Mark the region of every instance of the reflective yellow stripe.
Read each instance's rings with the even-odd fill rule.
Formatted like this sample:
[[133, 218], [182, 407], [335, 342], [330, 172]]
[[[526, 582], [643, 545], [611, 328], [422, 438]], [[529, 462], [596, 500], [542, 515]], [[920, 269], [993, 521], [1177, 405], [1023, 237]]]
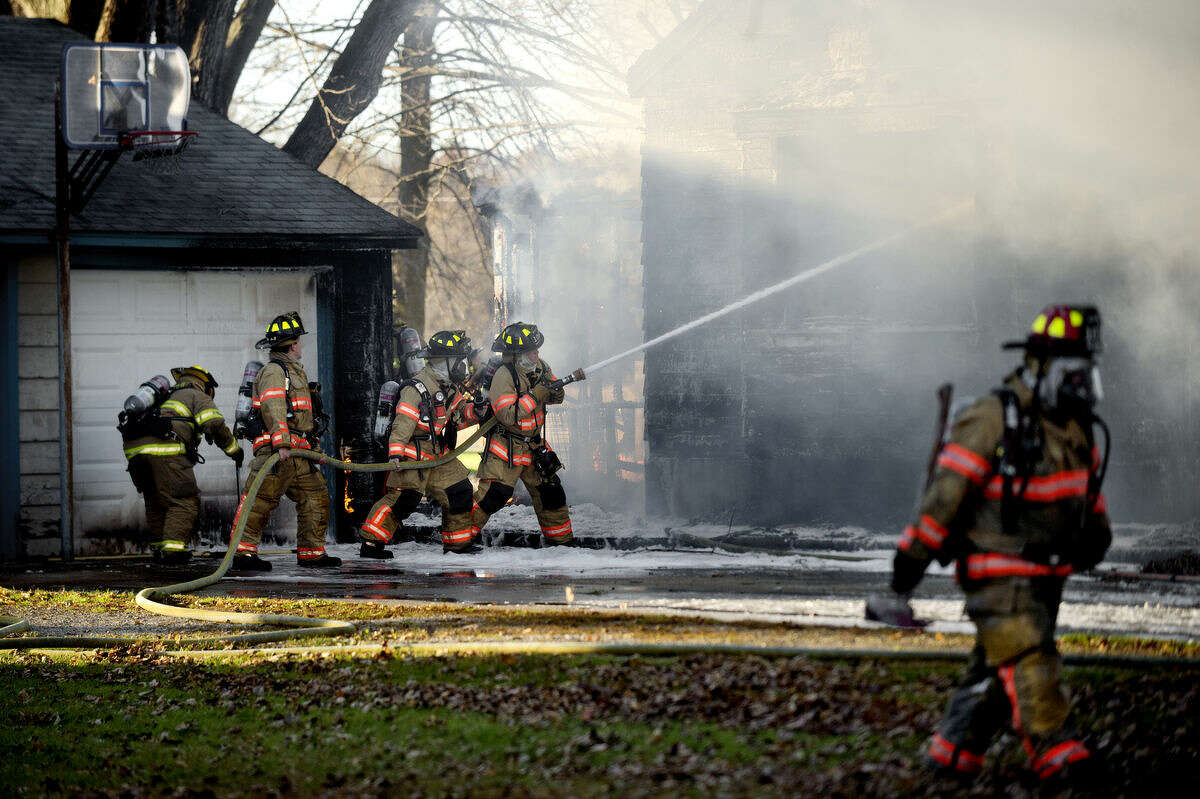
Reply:
[[188, 408], [179, 401], [172, 400], [163, 401], [161, 408], [165, 410], [171, 410], [176, 416], [183, 417], [191, 417], [191, 413]]
[[165, 442], [161, 443], [148, 444], [130, 448], [124, 450], [126, 458], [129, 459], [138, 455], [151, 455], [158, 456], [181, 455], [187, 454], [184, 444], [179, 442]]
[[224, 420], [223, 416], [218, 409], [214, 408], [202, 410], [195, 417], [198, 424], [203, 425], [213, 420]]

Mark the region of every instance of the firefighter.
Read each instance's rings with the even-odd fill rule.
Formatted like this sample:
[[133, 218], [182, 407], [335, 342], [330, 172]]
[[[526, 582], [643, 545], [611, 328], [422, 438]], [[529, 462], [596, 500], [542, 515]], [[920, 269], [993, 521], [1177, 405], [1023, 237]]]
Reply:
[[[469, 361], [472, 351], [470, 340], [461, 329], [434, 333], [420, 355], [426, 362], [413, 377], [402, 383], [389, 436], [388, 455], [395, 462], [432, 460], [453, 449], [458, 428], [481, 422], [487, 406], [459, 400], [467, 379]], [[433, 468], [400, 470], [388, 472], [385, 494], [370, 510], [360, 530], [360, 557], [390, 559], [394, 554], [386, 548], [399, 524], [413, 512], [423, 496], [427, 495], [441, 506], [443, 553], [474, 553], [481, 550], [473, 541], [471, 520], [472, 490], [468, 471], [457, 458]]]
[[523, 481], [530, 494], [545, 542], [549, 545], [565, 545], [573, 542], [572, 527], [565, 494], [557, 470], [561, 468], [561, 462], [545, 441], [543, 433], [547, 405], [563, 403], [564, 392], [548, 364], [538, 356], [544, 337], [534, 324], [518, 322], [504, 328], [494, 342], [492, 350], [502, 354], [502, 362], [495, 372], [489, 389], [490, 405], [499, 422], [486, 437], [472, 519], [474, 531], [477, 535], [489, 518], [512, 498], [518, 478]]
[[[244, 511], [249, 515], [231, 568], [242, 571], [269, 571], [272, 565], [258, 556], [257, 551], [263, 528], [284, 495], [296, 504], [298, 520], [297, 539], [297, 563], [303, 567], [325, 568], [341, 566], [341, 559], [326, 554], [324, 544], [330, 513], [329, 497], [322, 474], [314, 460], [292, 456], [292, 449], [319, 451], [319, 439], [328, 418], [322, 413], [319, 383], [310, 383], [301, 362], [302, 336], [307, 334], [299, 315], [293, 312], [274, 317], [256, 348], [270, 350], [269, 361], [255, 378], [253, 405], [260, 419], [253, 441], [253, 457], [234, 525]], [[280, 459], [261, 484], [252, 506], [245, 508], [246, 490], [273, 451]]]
[[871, 597], [866, 616], [898, 626], [913, 626], [909, 597], [933, 559], [945, 565], [957, 559], [957, 578], [966, 595], [965, 610], [976, 627], [976, 642], [964, 675], [931, 742], [927, 754], [935, 770], [969, 779], [983, 768], [986, 749], [1002, 727], [1010, 726], [1022, 742], [1035, 773], [1043, 780], [1072, 782], [1088, 767], [1091, 754], [1070, 722], [1069, 698], [1060, 678], [1061, 661], [1053, 633], [1066, 576], [1098, 565], [1112, 540], [1101, 484], [1109, 455], [1100, 456], [1094, 430], [1101, 429], [1108, 450], [1107, 426], [1092, 411], [1101, 394], [1096, 358], [1101, 350], [1099, 312], [1091, 306], [1054, 305], [1037, 316], [1026, 339], [1004, 347], [1024, 349], [1024, 364], [1006, 379], [1003, 388], [977, 401], [955, 419], [913, 523], [903, 531], [895, 555], [890, 595]]
[[199, 515], [199, 493], [193, 466], [199, 461], [198, 448], [201, 432], [209, 443], [216, 443], [240, 468], [244, 454], [213, 401], [217, 382], [208, 371], [197, 365], [171, 369], [175, 384], [157, 409], [158, 430], [130, 425], [122, 430], [129, 473], [137, 490], [143, 495], [152, 540], [150, 546], [155, 559], [166, 564], [185, 563], [193, 556], [187, 545]]

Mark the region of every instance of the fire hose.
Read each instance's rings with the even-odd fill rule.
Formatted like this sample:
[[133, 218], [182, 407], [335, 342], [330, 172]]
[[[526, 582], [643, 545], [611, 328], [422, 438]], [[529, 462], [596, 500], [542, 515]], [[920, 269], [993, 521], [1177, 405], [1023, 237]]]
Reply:
[[[165, 616], [215, 622], [276, 625], [294, 629], [194, 638], [176, 641], [177, 645], [201, 647], [246, 642], [270, 642], [286, 640], [300, 636], [338, 636], [352, 634], [357, 627], [349, 622], [327, 619], [278, 614], [265, 614], [186, 608], [165, 603], [171, 596], [196, 591], [219, 582], [230, 569], [249, 514], [239, 513], [232, 531], [228, 549], [220, 564], [212, 574], [191, 581], [160, 587], [148, 587], [138, 592], [135, 598], [137, 605], [150, 612]], [[8, 639], [2, 637], [31, 629], [28, 621], [0, 615], [0, 649], [83, 649], [125, 646], [160, 640], [134, 637], [40, 637]], [[494, 426], [495, 418], [484, 423], [458, 447], [432, 460], [362, 464], [335, 459], [323, 453], [296, 449], [290, 455], [348, 471], [371, 472], [431, 468], [454, 460]], [[247, 508], [253, 503], [264, 480], [279, 459], [278, 453], [271, 453], [247, 488], [239, 507]]]

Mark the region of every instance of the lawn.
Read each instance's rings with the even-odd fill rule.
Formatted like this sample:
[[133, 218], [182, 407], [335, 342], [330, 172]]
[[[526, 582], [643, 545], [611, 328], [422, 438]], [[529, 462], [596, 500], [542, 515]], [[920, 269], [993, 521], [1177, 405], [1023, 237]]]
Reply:
[[[389, 652], [366, 656], [231, 652], [220, 659], [189, 660], [169, 655], [157, 644], [51, 658], [31, 653], [0, 653], [0, 784], [9, 795], [294, 796], [298, 795], [573, 796], [727, 795], [854, 796], [946, 795], [960, 789], [929, 779], [916, 758], [937, 721], [958, 669], [956, 663], [898, 659], [771, 657], [719, 654], [664, 657], [591, 655], [415, 658]], [[1106, 758], [1110, 795], [1193, 795], [1200, 782], [1196, 667], [1088, 668], [1066, 670], [1081, 724]], [[199, 600], [231, 609], [349, 616], [372, 623], [363, 640], [398, 636], [386, 620], [420, 619], [419, 627], [400, 627], [418, 638], [665, 638], [673, 623], [684, 638], [721, 641], [763, 638], [791, 643], [794, 630], [772, 626], [570, 614], [559, 610], [516, 610], [439, 605], [387, 606], [339, 603], [304, 606], [260, 600]], [[975, 790], [982, 795], [1020, 795], [1034, 786], [1017, 745], [1001, 740]], [[122, 606], [118, 597], [62, 592], [58, 598], [78, 612], [108, 613]], [[1070, 645], [1084, 651], [1153, 652], [1149, 642], [1081, 639]], [[18, 614], [16, 591], [0, 596], [0, 612]], [[825, 646], [845, 645], [844, 633], [827, 629]]]

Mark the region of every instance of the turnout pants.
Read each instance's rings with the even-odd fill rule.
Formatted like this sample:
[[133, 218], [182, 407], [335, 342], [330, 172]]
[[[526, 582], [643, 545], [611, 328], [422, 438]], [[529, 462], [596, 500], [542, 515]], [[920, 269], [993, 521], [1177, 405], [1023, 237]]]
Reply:
[[361, 528], [360, 538], [365, 541], [390, 543], [399, 524], [413, 512], [422, 495], [427, 496], [441, 507], [441, 534], [444, 547], [454, 550], [462, 549], [471, 543], [472, 535], [471, 509], [472, 505], [472, 489], [466, 468], [457, 459], [436, 467], [395, 471], [388, 473], [385, 494], [370, 510]]
[[518, 478], [524, 483], [531, 497], [540, 528], [547, 541], [558, 544], [566, 543], [572, 540], [573, 532], [565, 494], [557, 475], [549, 483], [543, 480], [533, 465], [509, 465], [507, 461], [492, 455], [486, 455], [479, 471], [479, 485], [475, 495], [475, 503], [471, 519], [474, 532], [478, 533], [494, 513], [505, 505], [512, 498]]
[[187, 457], [179, 455], [137, 455], [129, 461], [128, 470], [136, 488], [142, 494], [145, 506], [147, 523], [150, 530], [150, 545], [153, 550], [185, 550], [193, 532], [199, 513], [199, 492], [194, 475], [193, 465]]
[[960, 684], [951, 697], [942, 722], [930, 745], [929, 757], [940, 766], [968, 774], [978, 773], [984, 765], [984, 755], [997, 733], [1008, 726], [1021, 740], [1034, 771], [1043, 779], [1051, 778], [1071, 763], [1091, 756], [1068, 723], [1069, 697], [1061, 681], [1061, 660], [1053, 637], [1063, 584], [1062, 578], [1001, 578], [983, 581], [967, 593], [966, 609], [977, 630], [976, 643]]
[[284, 495], [295, 503], [298, 517], [297, 550], [299, 560], [317, 559], [324, 553], [325, 536], [330, 516], [330, 502], [323, 477], [316, 465], [308, 459], [295, 457], [277, 463], [272, 471], [263, 481], [253, 503], [248, 509], [245, 505], [248, 487], [260, 470], [270, 451], [256, 457], [247, 478], [234, 522], [235, 527], [243, 512], [247, 513], [247, 520], [243, 536], [237, 547], [238, 554], [251, 554], [257, 552], [263, 528]]

